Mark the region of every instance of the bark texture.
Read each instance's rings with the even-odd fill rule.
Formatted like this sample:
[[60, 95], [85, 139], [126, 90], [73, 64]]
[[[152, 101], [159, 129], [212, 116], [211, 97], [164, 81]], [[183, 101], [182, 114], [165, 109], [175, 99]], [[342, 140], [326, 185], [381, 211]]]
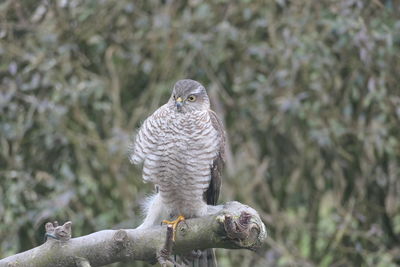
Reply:
[[[133, 261], [140, 260], [155, 263], [165, 248], [167, 233], [167, 226], [158, 226], [144, 230], [134, 229], [106, 230], [75, 238], [71, 238], [71, 221], [61, 226], [50, 223], [46, 224], [46, 233], [47, 239], [45, 243], [33, 249], [0, 260], [0, 266], [101, 266], [121, 261]], [[187, 220], [179, 224], [176, 234], [176, 241], [173, 245], [170, 252], [179, 255], [185, 255], [196, 249], [217, 248], [237, 249], [239, 248], [255, 250], [261, 246], [266, 237], [266, 229], [257, 212], [253, 209], [238, 202], [229, 202], [223, 205], [213, 207], [209, 216]]]

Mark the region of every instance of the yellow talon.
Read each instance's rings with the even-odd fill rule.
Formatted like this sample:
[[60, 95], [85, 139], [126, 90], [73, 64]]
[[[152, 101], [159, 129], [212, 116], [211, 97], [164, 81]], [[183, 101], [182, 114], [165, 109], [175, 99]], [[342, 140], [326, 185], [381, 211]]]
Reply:
[[185, 220], [184, 216], [180, 215], [179, 215], [177, 219], [172, 221], [164, 220], [161, 222], [169, 225], [172, 225], [173, 229], [173, 235], [172, 240], [175, 241], [176, 231], [176, 229], [178, 225], [180, 222]]

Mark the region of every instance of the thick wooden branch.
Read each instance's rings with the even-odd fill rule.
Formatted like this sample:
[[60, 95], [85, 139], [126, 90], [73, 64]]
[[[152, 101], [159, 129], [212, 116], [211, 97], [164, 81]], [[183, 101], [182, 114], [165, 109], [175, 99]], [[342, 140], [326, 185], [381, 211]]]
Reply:
[[[70, 239], [71, 223], [69, 222], [62, 226], [47, 224], [46, 229], [47, 241], [39, 247], [0, 260], [0, 266], [100, 266], [121, 261], [134, 261], [138, 260], [156, 262], [159, 254], [165, 247], [167, 226], [157, 226], [147, 229], [104, 230], [80, 237]], [[234, 249], [241, 248], [253, 250], [259, 248], [266, 237], [266, 229], [259, 216], [255, 210], [238, 202], [230, 202], [223, 205], [210, 208], [211, 215], [199, 218], [191, 219], [179, 224], [176, 235], [176, 241], [172, 247], [172, 252], [179, 255], [188, 253], [193, 250], [211, 248], [227, 248]]]

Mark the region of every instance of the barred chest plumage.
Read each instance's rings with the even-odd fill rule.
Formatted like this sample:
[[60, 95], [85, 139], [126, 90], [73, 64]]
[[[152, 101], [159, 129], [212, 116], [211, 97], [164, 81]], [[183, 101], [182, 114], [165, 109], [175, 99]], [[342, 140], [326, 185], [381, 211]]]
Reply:
[[203, 215], [206, 211], [206, 204], [203, 199], [203, 193], [208, 187], [210, 182], [211, 168], [213, 161], [217, 154], [219, 145], [217, 132], [212, 125], [211, 119], [207, 111], [199, 111], [187, 113], [182, 113], [170, 110], [165, 107], [162, 108], [152, 116], [152, 120], [146, 121], [142, 127], [145, 127], [142, 132], [144, 133], [142, 145], [144, 163], [143, 170], [143, 176], [144, 180], [153, 182], [158, 188], [166, 206], [171, 208], [169, 212], [171, 216], [182, 215], [186, 217], [195, 217]]

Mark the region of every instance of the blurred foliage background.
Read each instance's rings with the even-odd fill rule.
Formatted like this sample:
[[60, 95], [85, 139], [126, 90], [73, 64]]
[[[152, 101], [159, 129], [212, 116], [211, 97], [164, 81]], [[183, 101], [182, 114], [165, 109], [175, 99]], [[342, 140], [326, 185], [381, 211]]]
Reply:
[[[269, 230], [268, 242], [258, 252], [217, 250], [220, 266], [394, 266], [400, 263], [400, 78], [400, 10], [398, 2], [389, 0], [259, 1], [188, 1], [4, 0], [0, 5], [0, 259], [43, 243], [44, 225], [47, 221], [73, 221], [73, 235], [78, 236], [105, 229], [137, 226], [141, 222], [140, 201], [152, 191], [152, 186], [142, 182], [140, 170], [128, 164], [127, 147], [135, 130], [148, 115], [167, 100], [174, 82], [184, 77], [201, 81], [208, 89], [214, 108], [224, 121], [229, 139], [229, 154], [220, 202], [238, 200], [258, 210]], [[143, 266], [147, 264], [137, 262], [118, 266]]]

